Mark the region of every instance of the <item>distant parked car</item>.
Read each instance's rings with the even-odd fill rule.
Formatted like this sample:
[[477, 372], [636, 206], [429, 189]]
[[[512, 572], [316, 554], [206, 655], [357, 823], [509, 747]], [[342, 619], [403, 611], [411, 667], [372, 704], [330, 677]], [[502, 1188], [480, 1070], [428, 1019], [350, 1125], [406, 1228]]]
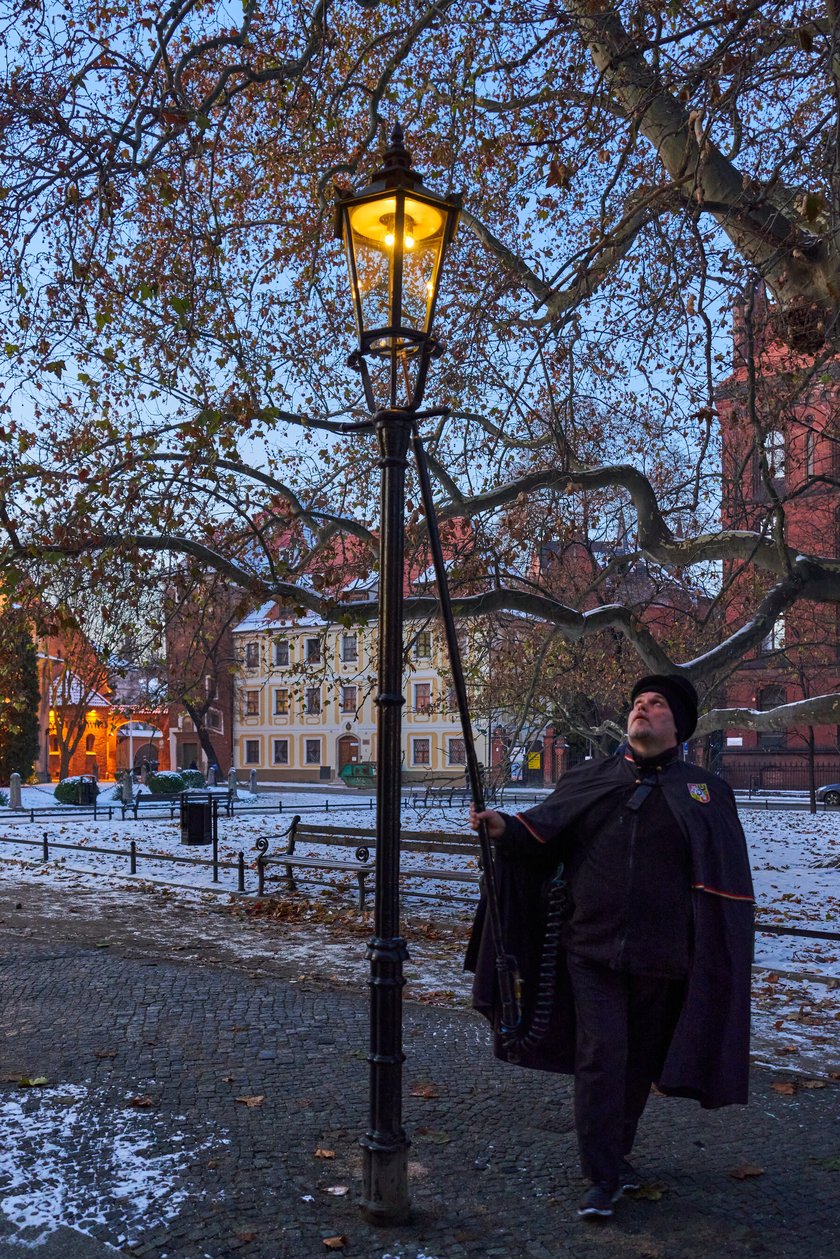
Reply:
[[840, 784], [828, 784], [817, 789], [816, 796], [817, 800], [822, 801], [830, 805], [836, 805], [840, 804]]

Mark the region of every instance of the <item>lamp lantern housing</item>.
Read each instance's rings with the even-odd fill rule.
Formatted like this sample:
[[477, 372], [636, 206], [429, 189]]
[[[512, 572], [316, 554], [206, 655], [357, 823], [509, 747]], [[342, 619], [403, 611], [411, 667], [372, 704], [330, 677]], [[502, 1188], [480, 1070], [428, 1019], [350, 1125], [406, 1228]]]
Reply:
[[336, 210], [336, 234], [344, 240], [360, 347], [349, 360], [362, 374], [369, 409], [377, 410], [365, 357], [389, 361], [388, 407], [401, 406], [400, 396], [404, 387], [408, 410], [420, 406], [429, 359], [440, 352], [432, 329], [444, 261], [458, 225], [463, 195], [441, 196], [424, 187], [420, 173], [412, 169], [410, 155], [404, 147], [402, 128], [396, 123], [382, 166], [366, 187], [356, 194], [339, 194]]

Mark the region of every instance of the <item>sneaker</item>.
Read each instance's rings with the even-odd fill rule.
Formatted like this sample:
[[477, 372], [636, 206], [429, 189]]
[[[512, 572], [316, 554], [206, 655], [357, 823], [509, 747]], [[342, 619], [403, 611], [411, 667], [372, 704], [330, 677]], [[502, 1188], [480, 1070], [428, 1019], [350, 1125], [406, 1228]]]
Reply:
[[642, 1184], [642, 1178], [626, 1158], [622, 1160], [619, 1170], [619, 1184], [620, 1188], [623, 1193], [629, 1193], [638, 1190]]
[[614, 1213], [613, 1204], [621, 1195], [621, 1189], [611, 1190], [600, 1184], [593, 1184], [586, 1193], [580, 1203], [577, 1214], [582, 1218], [611, 1218]]

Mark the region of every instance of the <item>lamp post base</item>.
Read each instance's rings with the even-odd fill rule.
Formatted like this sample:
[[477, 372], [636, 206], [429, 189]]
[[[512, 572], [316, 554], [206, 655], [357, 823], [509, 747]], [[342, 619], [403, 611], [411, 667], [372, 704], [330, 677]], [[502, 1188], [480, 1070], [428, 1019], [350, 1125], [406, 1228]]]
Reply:
[[403, 1134], [394, 1142], [386, 1144], [377, 1140], [369, 1134], [360, 1139], [363, 1150], [363, 1192], [358, 1205], [362, 1216], [369, 1223], [377, 1225], [388, 1225], [404, 1222], [410, 1214], [410, 1203], [407, 1191], [407, 1160], [409, 1141]]

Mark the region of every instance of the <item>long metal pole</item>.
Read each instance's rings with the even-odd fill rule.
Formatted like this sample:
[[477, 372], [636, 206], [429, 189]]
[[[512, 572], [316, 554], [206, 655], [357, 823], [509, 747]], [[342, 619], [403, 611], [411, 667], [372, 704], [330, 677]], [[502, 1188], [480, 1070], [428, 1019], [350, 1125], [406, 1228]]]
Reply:
[[405, 481], [412, 412], [385, 410], [378, 412], [374, 420], [380, 452], [381, 507], [379, 615], [379, 654], [377, 712], [377, 800], [374, 935], [368, 946], [371, 988], [369, 1075], [370, 1095], [369, 1129], [361, 1141], [363, 1149], [363, 1194], [360, 1206], [363, 1215], [373, 1223], [388, 1224], [406, 1219], [410, 1209], [407, 1180], [408, 1140], [402, 1126], [402, 1015], [403, 963], [407, 956], [405, 940], [399, 935], [399, 896], [403, 639], [404, 527]]

